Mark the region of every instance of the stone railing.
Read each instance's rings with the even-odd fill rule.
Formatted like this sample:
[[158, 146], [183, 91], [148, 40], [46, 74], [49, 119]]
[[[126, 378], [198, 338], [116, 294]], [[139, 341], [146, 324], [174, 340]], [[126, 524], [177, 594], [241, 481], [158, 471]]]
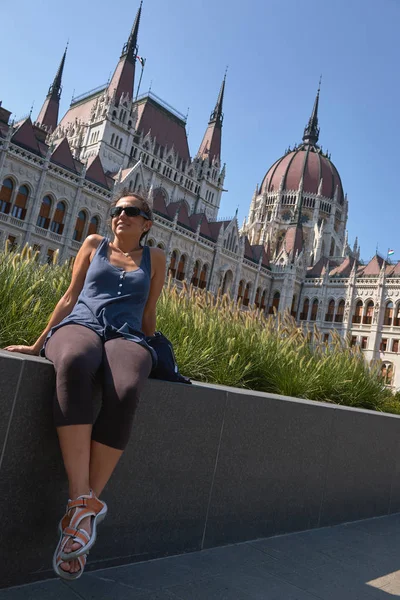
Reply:
[[[88, 570], [201, 549], [268, 536], [336, 524], [400, 511], [400, 417], [214, 385], [195, 383], [191, 386], [150, 380], [143, 393], [135, 419], [131, 441], [104, 493], [110, 512], [99, 528], [99, 536], [88, 563]], [[57, 526], [67, 499], [67, 484], [52, 418], [54, 376], [52, 364], [44, 359], [0, 352], [0, 588], [54, 576], [51, 569], [52, 554], [58, 539]]]

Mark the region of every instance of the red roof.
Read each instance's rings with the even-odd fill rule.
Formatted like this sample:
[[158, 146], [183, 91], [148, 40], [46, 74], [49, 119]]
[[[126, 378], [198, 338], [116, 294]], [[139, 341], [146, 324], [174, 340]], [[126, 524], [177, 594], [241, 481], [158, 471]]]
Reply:
[[77, 172], [76, 165], [75, 161], [72, 155], [71, 150], [67, 138], [63, 138], [58, 144], [56, 148], [53, 152], [50, 158], [51, 162], [55, 163], [73, 172]]
[[204, 135], [202, 142], [199, 149], [198, 155], [204, 158], [208, 158], [210, 162], [216, 157], [220, 160], [221, 150], [221, 143], [222, 131], [220, 126], [215, 122], [209, 124]]
[[65, 127], [69, 123], [74, 123], [76, 120], [88, 123], [90, 119], [91, 110], [96, 100], [103, 90], [101, 90], [81, 102], [73, 103], [70, 107], [59, 123], [60, 126]]
[[340, 264], [334, 268], [330, 271], [330, 275], [333, 276], [349, 277], [350, 274], [352, 270], [355, 260], [354, 258], [346, 257], [341, 264]]
[[29, 117], [19, 125], [16, 131], [13, 135], [11, 139], [12, 142], [23, 147], [32, 152], [41, 155], [47, 154], [41, 149], [35, 136], [34, 131], [31, 120]]
[[223, 224], [222, 221], [216, 221], [214, 222], [209, 222], [209, 228], [211, 232], [213, 240], [217, 240], [220, 230]]
[[174, 147], [175, 150], [180, 157], [188, 163], [190, 160], [190, 156], [185, 126], [185, 122], [149, 96], [137, 102], [138, 113], [137, 130], [145, 135], [150, 132], [151, 138], [156, 138], [157, 142], [161, 146], [170, 148]]
[[85, 178], [107, 189], [110, 189], [108, 181], [106, 176], [100, 159], [98, 155], [94, 157], [92, 157], [88, 160], [88, 164], [86, 172]]
[[288, 254], [293, 251], [293, 257], [298, 253], [302, 252], [303, 244], [303, 231], [301, 225], [291, 225], [287, 230], [285, 235], [284, 242], [285, 249]]
[[48, 96], [45, 100], [36, 121], [42, 125], [44, 125], [52, 131], [56, 130], [58, 119], [59, 105], [59, 101], [52, 96]]
[[122, 56], [119, 61], [113, 75], [108, 88], [110, 95], [115, 91], [115, 98], [118, 102], [123, 94], [128, 94], [131, 99], [133, 92], [135, 69], [135, 64], [126, 56]]
[[344, 199], [342, 184], [338, 171], [331, 161], [325, 156], [311, 147], [307, 146], [302, 146], [298, 149], [288, 153], [275, 162], [265, 175], [261, 186], [260, 193], [279, 190], [283, 176], [283, 189], [288, 190], [298, 190], [302, 175], [303, 177], [303, 191], [310, 193], [317, 194], [320, 183], [322, 178], [322, 195], [333, 199], [337, 185], [338, 186], [339, 202], [342, 203]]
[[[400, 276], [400, 260], [394, 267], [391, 273], [389, 274], [392, 276]], [[392, 264], [391, 266], [393, 266]]]
[[362, 276], [375, 276], [379, 275], [382, 266], [384, 262], [384, 259], [378, 255], [375, 255], [370, 261], [363, 269], [362, 274]]

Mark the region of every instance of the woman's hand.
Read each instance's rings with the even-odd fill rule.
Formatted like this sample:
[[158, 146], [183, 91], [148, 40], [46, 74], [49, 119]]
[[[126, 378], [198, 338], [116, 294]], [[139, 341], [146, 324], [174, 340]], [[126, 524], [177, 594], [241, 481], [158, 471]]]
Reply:
[[17, 352], [25, 354], [34, 355], [39, 355], [40, 351], [35, 345], [31, 346], [23, 345], [10, 345], [3, 349], [10, 352]]

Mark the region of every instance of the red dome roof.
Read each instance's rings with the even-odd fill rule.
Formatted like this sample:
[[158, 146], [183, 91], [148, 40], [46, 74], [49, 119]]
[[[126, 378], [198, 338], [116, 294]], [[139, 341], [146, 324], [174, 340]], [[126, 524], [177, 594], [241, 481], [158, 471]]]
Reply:
[[322, 178], [322, 195], [333, 199], [337, 185], [338, 187], [338, 202], [342, 204], [344, 197], [341, 180], [338, 171], [329, 158], [320, 151], [318, 147], [305, 144], [297, 149], [288, 153], [275, 162], [264, 177], [261, 187], [260, 193], [276, 191], [280, 188], [283, 176], [283, 190], [298, 190], [301, 179], [303, 176], [303, 192], [317, 194], [320, 183]]

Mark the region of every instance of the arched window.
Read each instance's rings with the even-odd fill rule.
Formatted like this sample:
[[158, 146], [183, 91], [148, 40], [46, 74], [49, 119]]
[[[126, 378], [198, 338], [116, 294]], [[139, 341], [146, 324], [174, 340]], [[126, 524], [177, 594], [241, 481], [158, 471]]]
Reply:
[[179, 262], [177, 272], [177, 276], [176, 278], [180, 281], [182, 281], [185, 277], [186, 260], [186, 256], [184, 255], [182, 255]]
[[272, 305], [271, 305], [269, 310], [269, 314], [275, 314], [276, 311], [277, 313], [279, 309], [280, 297], [280, 292], [276, 291], [273, 297]]
[[153, 247], [155, 244], [154, 240], [153, 239], [149, 239], [147, 242], [147, 244], [149, 247]]
[[3, 182], [2, 186], [0, 190], [0, 212], [2, 213], [9, 214], [11, 206], [11, 200], [12, 194], [14, 187], [14, 183], [10, 178], [6, 178]]
[[312, 321], [316, 321], [317, 317], [318, 309], [318, 299], [314, 299], [313, 303], [312, 303], [310, 319]]
[[265, 310], [266, 304], [267, 291], [265, 288], [264, 290], [261, 297], [260, 306], [260, 310]]
[[244, 286], [245, 284], [243, 280], [242, 279], [239, 283], [238, 293], [237, 297], [237, 301], [238, 301], [243, 298], [244, 290]]
[[291, 316], [294, 318], [298, 317], [297, 316], [297, 310], [296, 306], [297, 302], [297, 298], [296, 294], [294, 294], [292, 299], [291, 310]]
[[61, 201], [57, 204], [53, 219], [51, 223], [50, 230], [55, 233], [60, 235], [63, 233], [66, 208], [65, 203]]
[[161, 243], [161, 242], [157, 244], [157, 247], [164, 250], [165, 249], [163, 243]]
[[176, 270], [177, 252], [174, 250], [171, 255], [171, 258], [169, 267], [168, 271], [172, 278], [175, 278]]
[[365, 315], [364, 315], [363, 319], [363, 323], [366, 324], [370, 324], [372, 323], [372, 319], [374, 307], [374, 303], [371, 299], [366, 305]]
[[390, 325], [392, 324], [393, 316], [393, 302], [389, 300], [386, 304], [385, 308], [384, 321], [384, 325]]
[[261, 289], [259, 286], [256, 291], [254, 303], [257, 309], [258, 307], [259, 309], [260, 303]]
[[301, 313], [300, 314], [300, 320], [306, 320], [308, 319], [309, 305], [309, 299], [307, 298], [306, 297], [303, 303], [303, 309]]
[[206, 264], [204, 264], [200, 273], [200, 277], [199, 286], [200, 289], [204, 289], [206, 287], [207, 283], [208, 265]]
[[345, 305], [345, 301], [342, 299], [341, 299], [338, 305], [337, 312], [335, 316], [335, 322], [341, 323], [342, 321], [343, 323]]
[[120, 138], [118, 146], [118, 149], [121, 150], [122, 140], [122, 138]]
[[89, 228], [88, 226], [88, 231], [87, 235], [95, 234], [98, 232], [99, 226], [99, 218], [96, 216], [94, 216], [90, 221]]
[[250, 287], [250, 283], [249, 282], [246, 284], [243, 301], [243, 306], [248, 306], [249, 304]]
[[391, 386], [393, 382], [393, 377], [394, 373], [393, 364], [389, 362], [385, 362], [382, 364], [381, 371], [381, 376], [383, 381], [385, 385]]
[[394, 317], [393, 325], [397, 327], [400, 326], [400, 301], [396, 306], [394, 314], [395, 314], [395, 319]]
[[361, 323], [362, 319], [363, 308], [363, 304], [362, 300], [358, 300], [355, 307], [355, 312], [353, 316], [352, 321], [354, 323]]
[[23, 185], [19, 188], [14, 204], [11, 215], [19, 219], [24, 220], [26, 215], [26, 207], [28, 199], [29, 194], [29, 190], [27, 186]]
[[335, 303], [334, 299], [331, 299], [329, 302], [327, 312], [325, 315], [325, 321], [329, 322], [333, 322], [335, 309]]
[[84, 211], [80, 211], [77, 218], [73, 235], [73, 240], [76, 241], [80, 242], [82, 240], [84, 228], [86, 223], [87, 217], [85, 212]]
[[197, 287], [199, 283], [199, 279], [200, 265], [199, 261], [196, 261], [195, 264], [191, 281], [191, 284], [196, 287]]
[[114, 144], [114, 140], [115, 134], [113, 133], [111, 137], [111, 141], [110, 144], [112, 145]]
[[49, 229], [50, 219], [50, 214], [52, 206], [52, 200], [50, 196], [45, 196], [42, 201], [40, 212], [37, 221], [37, 226], [45, 229]]

